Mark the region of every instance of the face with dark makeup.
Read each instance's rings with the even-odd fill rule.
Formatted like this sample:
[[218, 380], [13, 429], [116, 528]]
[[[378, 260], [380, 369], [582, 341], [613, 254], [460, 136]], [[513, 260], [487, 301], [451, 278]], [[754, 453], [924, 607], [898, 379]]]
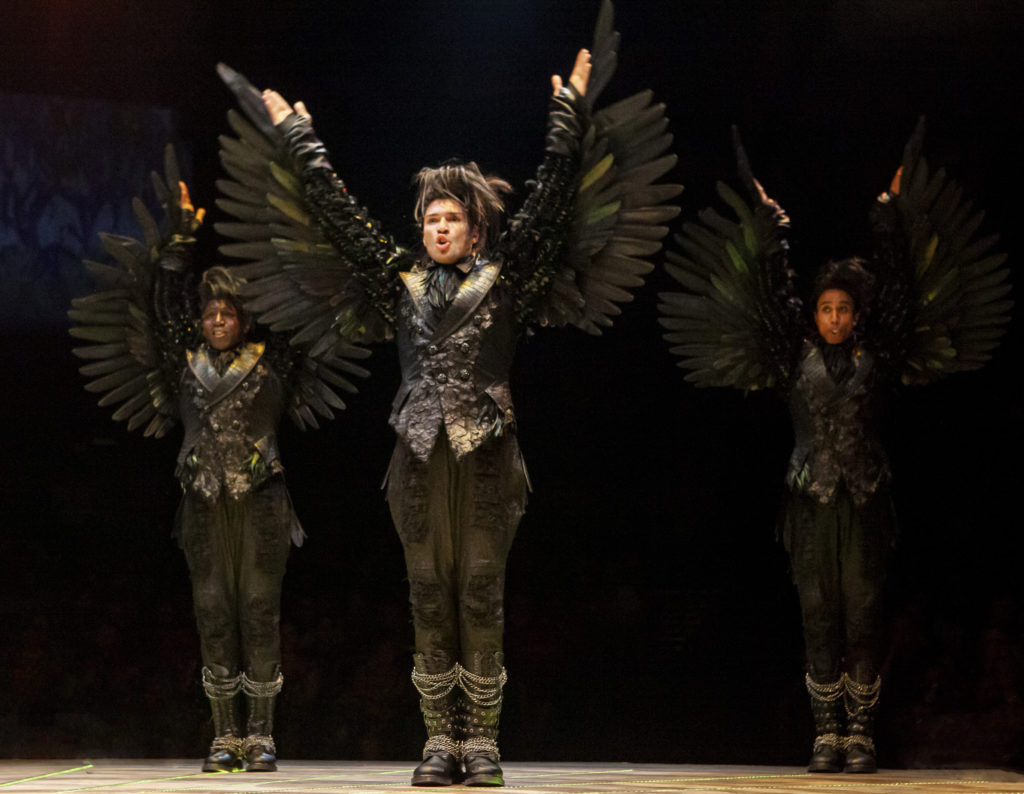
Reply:
[[238, 345], [242, 339], [245, 330], [242, 326], [236, 309], [231, 302], [221, 299], [209, 300], [205, 307], [202, 316], [202, 332], [207, 343], [218, 352], [228, 350]]

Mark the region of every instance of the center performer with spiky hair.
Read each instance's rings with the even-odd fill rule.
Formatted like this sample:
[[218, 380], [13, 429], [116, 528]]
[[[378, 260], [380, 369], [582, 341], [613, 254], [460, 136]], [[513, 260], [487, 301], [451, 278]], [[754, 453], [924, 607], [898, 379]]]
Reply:
[[509, 372], [519, 337], [531, 326], [573, 324], [594, 334], [608, 324], [651, 267], [645, 258], [655, 253], [677, 208], [662, 204], [679, 193], [679, 186], [652, 184], [673, 166], [663, 109], [644, 92], [593, 114], [593, 102], [615, 69], [617, 39], [607, 2], [598, 21], [593, 52], [580, 51], [567, 84], [554, 75], [545, 157], [526, 201], [501, 232], [506, 181], [483, 174], [474, 162], [450, 164], [419, 171], [415, 216], [422, 233], [420, 253], [399, 249], [356, 202], [336, 174], [301, 102], [292, 107], [273, 90], [259, 94], [236, 73], [221, 66], [222, 76], [237, 95], [248, 119], [229, 117], [239, 139], [226, 139], [222, 159], [236, 181], [222, 186], [229, 199], [220, 205], [242, 221], [222, 229], [243, 242], [223, 247], [225, 254], [256, 260], [236, 269], [248, 279], [253, 312], [273, 329], [295, 331], [294, 340], [322, 351], [338, 343], [396, 338], [403, 379], [389, 420], [398, 437], [387, 478], [387, 497], [406, 559], [415, 636], [414, 681], [428, 737], [412, 785], [503, 786], [497, 735], [506, 672], [503, 664], [504, 585], [506, 561], [530, 484], [516, 438]]

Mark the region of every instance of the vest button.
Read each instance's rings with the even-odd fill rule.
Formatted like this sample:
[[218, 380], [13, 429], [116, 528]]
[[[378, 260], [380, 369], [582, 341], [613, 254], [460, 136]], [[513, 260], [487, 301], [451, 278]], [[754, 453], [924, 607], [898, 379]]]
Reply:
[[442, 384], [446, 384], [448, 379], [447, 375], [443, 372], [437, 374], [436, 378], [436, 382]]
[[471, 350], [471, 346], [469, 342], [462, 342], [459, 346], [459, 350], [464, 354], [469, 354], [470, 350]]
[[438, 354], [438, 346], [435, 344], [430, 344], [427, 348], [427, 353], [432, 356]]
[[458, 373], [458, 378], [463, 381], [467, 381], [470, 379], [471, 375], [470, 371], [466, 368], [462, 368]]

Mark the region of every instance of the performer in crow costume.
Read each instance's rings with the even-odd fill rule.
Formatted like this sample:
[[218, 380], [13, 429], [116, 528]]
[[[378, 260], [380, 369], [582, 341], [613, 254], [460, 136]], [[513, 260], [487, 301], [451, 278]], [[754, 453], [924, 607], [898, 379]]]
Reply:
[[259, 320], [277, 330], [295, 331], [294, 341], [327, 351], [337, 341], [374, 341], [395, 336], [403, 377], [390, 420], [398, 438], [387, 476], [387, 499], [405, 552], [415, 635], [413, 683], [418, 691], [428, 738], [412, 784], [503, 786], [497, 735], [506, 672], [503, 662], [503, 594], [506, 559], [527, 499], [528, 481], [517, 438], [508, 374], [518, 339], [532, 326], [571, 323], [596, 334], [619, 311], [614, 302], [626, 300], [652, 266], [643, 258], [655, 253], [677, 208], [665, 205], [681, 188], [653, 183], [673, 165], [663, 109], [646, 92], [594, 113], [594, 101], [614, 70], [616, 39], [607, 2], [599, 19], [593, 54], [581, 50], [567, 85], [554, 76], [545, 157], [525, 203], [502, 233], [499, 224], [507, 182], [482, 173], [475, 163], [451, 163], [419, 172], [415, 217], [421, 228], [423, 248], [418, 254], [397, 247], [358, 204], [336, 174], [301, 102], [293, 109], [274, 91], [257, 94], [241, 77], [222, 66], [222, 75], [238, 96], [250, 122], [231, 115], [238, 140], [225, 139], [222, 159], [236, 181], [222, 186], [228, 197], [221, 206], [244, 222], [223, 229], [243, 242], [223, 247], [223, 253], [258, 260], [235, 269], [251, 281], [246, 290]]
[[[145, 434], [160, 437], [179, 420], [185, 428], [177, 469], [183, 492], [175, 529], [189, 566], [203, 662], [202, 683], [211, 704], [215, 737], [202, 771], [275, 771], [276, 751], [272, 735], [274, 701], [282, 685], [279, 627], [281, 589], [290, 543], [300, 545], [304, 537], [285, 486], [276, 437], [280, 416], [287, 410], [300, 427], [317, 426], [313, 410], [328, 418], [344, 405], [330, 387], [354, 390], [344, 375], [366, 373], [347, 359], [365, 357], [366, 350], [338, 345], [327, 355], [312, 357], [269, 333], [260, 342], [251, 337], [249, 316], [239, 293], [240, 281], [221, 266], [206, 270], [197, 288], [192, 252], [202, 213], [194, 213], [171, 151], [167, 151], [166, 182], [153, 175], [166, 214], [162, 231], [138, 199], [134, 205], [146, 242], [105, 234], [102, 242], [118, 265], [85, 264], [107, 289], [74, 301], [72, 335], [96, 343], [75, 349], [77, 355], [95, 361], [80, 370], [92, 379], [86, 390], [105, 393], [99, 405], [121, 404], [113, 418], [128, 420], [129, 430], [145, 426]], [[243, 722], [242, 695], [249, 709]]]
[[881, 194], [871, 215], [877, 246], [872, 260], [849, 259], [826, 264], [819, 272], [810, 295], [813, 324], [809, 324], [789, 270], [788, 217], [755, 180], [737, 136], [738, 170], [751, 198], [750, 204], [721, 183], [718, 192], [738, 217], [732, 221], [709, 209], [678, 238], [683, 254], [670, 253], [668, 271], [688, 292], [662, 294], [662, 323], [689, 380], [700, 386], [729, 386], [746, 390], [774, 388], [789, 398], [795, 442], [786, 477], [788, 492], [782, 531], [801, 605], [807, 663], [806, 679], [816, 730], [809, 772], [875, 772], [874, 729], [881, 687], [880, 666], [884, 642], [883, 584], [895, 527], [889, 492], [891, 473], [878, 430], [879, 403], [897, 384], [928, 383], [951, 373], [981, 368], [1005, 330], [1010, 305], [1004, 256], [990, 253], [996, 238], [976, 236], [981, 219], [942, 170], [930, 175], [921, 153], [923, 121], [906, 147], [903, 162], [889, 190]]

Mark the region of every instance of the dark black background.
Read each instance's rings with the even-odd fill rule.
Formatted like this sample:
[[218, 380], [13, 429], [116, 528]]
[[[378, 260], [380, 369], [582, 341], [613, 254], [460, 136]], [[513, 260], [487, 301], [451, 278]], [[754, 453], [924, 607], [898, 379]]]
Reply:
[[[694, 390], [673, 365], [656, 323], [656, 292], [672, 285], [660, 269], [614, 328], [598, 339], [570, 330], [541, 333], [522, 345], [514, 376], [523, 447], [535, 489], [509, 563], [506, 704], [501, 745], [509, 760], [616, 760], [709, 763], [802, 763], [810, 745], [796, 601], [773, 529], [790, 437], [785, 411], [771, 396]], [[212, 68], [221, 59], [290, 99], [304, 99], [350, 188], [397, 235], [412, 241], [410, 176], [417, 168], [459, 154], [520, 184], [540, 159], [548, 75], [569, 70], [575, 50], [588, 43], [597, 3], [590, 0], [455, 2], [151, 2], [34, 0], [7, 8], [0, 30], [0, 90], [172, 107], [180, 117], [181, 145], [194, 157], [196, 203], [213, 206], [217, 140], [230, 99]], [[740, 124], [757, 175], [791, 214], [796, 265], [811, 272], [824, 258], [867, 252], [866, 208], [888, 182], [919, 113], [930, 118], [925, 153], [960, 178], [1015, 261], [1022, 250], [1019, 209], [1023, 11], [1013, 0], [889, 0], [794, 2], [623, 0], [617, 7], [622, 59], [609, 99], [649, 86], [669, 105], [686, 217], [712, 200], [715, 179], [732, 176], [729, 124]], [[64, 327], [7, 332], [0, 353], [4, 384], [0, 533], [0, 754], [11, 756], [201, 756], [209, 739], [185, 564], [168, 535], [177, 496], [172, 470], [177, 437], [155, 442], [129, 435], [83, 392]], [[987, 369], [899, 395], [888, 420], [903, 536], [891, 574], [892, 649], [887, 659], [879, 739], [882, 765], [1024, 765], [1024, 677], [1019, 542], [1021, 332], [1014, 326]], [[392, 444], [386, 412], [398, 380], [393, 351], [382, 346], [371, 360], [373, 374], [344, 416], [315, 434], [281, 431], [290, 487], [310, 540], [290, 558], [282, 624], [286, 679], [276, 733], [282, 758], [416, 758], [423, 738], [408, 672], [411, 637], [400, 548], [378, 489]]]

